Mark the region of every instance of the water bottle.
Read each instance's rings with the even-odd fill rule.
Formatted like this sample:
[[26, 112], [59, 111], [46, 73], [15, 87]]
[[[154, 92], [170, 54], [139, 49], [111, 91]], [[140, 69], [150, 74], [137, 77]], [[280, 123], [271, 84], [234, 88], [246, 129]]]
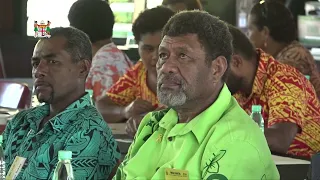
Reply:
[[310, 80], [310, 76], [309, 75], [305, 75], [306, 79]]
[[52, 180], [74, 180], [74, 178], [72, 166], [71, 162], [72, 156], [72, 152], [70, 151], [59, 151], [58, 153], [58, 157], [59, 161], [58, 162], [55, 170], [53, 176]]
[[3, 142], [3, 137], [4, 136], [0, 135], [0, 180], [5, 180], [6, 171], [5, 168], [5, 164], [4, 151], [2, 146]]
[[262, 107], [259, 105], [252, 105], [252, 112], [250, 116], [259, 126], [262, 132], [264, 132], [264, 120], [261, 113]]

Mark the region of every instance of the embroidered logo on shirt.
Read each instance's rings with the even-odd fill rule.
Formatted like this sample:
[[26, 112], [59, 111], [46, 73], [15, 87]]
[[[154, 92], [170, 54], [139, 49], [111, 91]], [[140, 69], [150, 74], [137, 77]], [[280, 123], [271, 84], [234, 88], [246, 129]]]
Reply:
[[161, 143], [163, 136], [163, 134], [159, 134], [156, 140], [156, 142]]
[[[208, 172], [209, 174], [214, 173], [219, 173], [219, 170], [220, 166], [218, 161], [222, 159], [226, 153], [226, 150], [220, 150], [220, 151], [216, 156], [213, 152], [213, 158], [211, 159], [207, 162], [202, 175], [202, 179], [203, 179], [207, 176]], [[227, 178], [222, 178], [223, 175], [220, 176], [220, 174], [212, 174], [214, 175], [210, 175], [207, 179], [208, 180], [212, 179], [227, 180]], [[218, 175], [219, 177], [219, 178], [217, 177]]]

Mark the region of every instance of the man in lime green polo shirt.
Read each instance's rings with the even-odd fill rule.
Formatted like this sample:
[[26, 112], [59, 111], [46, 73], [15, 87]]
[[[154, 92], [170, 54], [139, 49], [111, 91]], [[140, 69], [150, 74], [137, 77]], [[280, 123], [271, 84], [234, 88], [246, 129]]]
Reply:
[[240, 180], [246, 179], [265, 180], [279, 180], [279, 174], [272, 159], [271, 154], [263, 134], [254, 122], [240, 107], [232, 96], [224, 82], [227, 69], [232, 53], [232, 38], [225, 23], [205, 12], [197, 11], [180, 12], [170, 19], [163, 31], [163, 39], [159, 48], [159, 59], [157, 65], [158, 80], [157, 89], [159, 101], [171, 108], [146, 115], [142, 121], [127, 155], [120, 166], [114, 179], [176, 179], [190, 179], [225, 180], [231, 179]]

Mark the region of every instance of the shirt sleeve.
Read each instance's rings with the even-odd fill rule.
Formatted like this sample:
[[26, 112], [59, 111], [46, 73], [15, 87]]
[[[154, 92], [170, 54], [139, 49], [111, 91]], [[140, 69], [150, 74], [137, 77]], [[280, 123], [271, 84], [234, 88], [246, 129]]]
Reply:
[[266, 174], [266, 167], [267, 165], [262, 162], [260, 155], [257, 149], [249, 143], [241, 141], [230, 144], [225, 148], [227, 149], [222, 149], [203, 157], [202, 174], [202, 180], [213, 180], [220, 179], [218, 180], [245, 179], [255, 179], [259, 180], [270, 179], [274, 179], [279, 175], [275, 169], [274, 174]]
[[103, 180], [107, 179], [120, 158], [120, 154], [117, 149], [117, 144], [114, 139], [111, 133], [106, 133], [102, 131], [94, 130], [83, 130], [76, 133], [68, 139], [64, 148], [73, 152], [72, 163], [75, 179], [92, 179]]
[[304, 118], [307, 112], [308, 101], [307, 96], [307, 89], [310, 85], [307, 84], [307, 80], [304, 78], [299, 78], [298, 73], [294, 72], [291, 74], [281, 75], [279, 71], [279, 75], [273, 78], [268, 86], [267, 93], [269, 110], [268, 127], [280, 122], [290, 122], [296, 124], [301, 128], [303, 127]]
[[124, 106], [128, 105], [129, 104], [136, 99], [137, 87], [137, 81], [138, 76], [137, 74], [139, 69], [135, 69], [135, 68], [130, 70], [123, 76], [108, 90], [107, 95], [113, 102], [119, 105]]

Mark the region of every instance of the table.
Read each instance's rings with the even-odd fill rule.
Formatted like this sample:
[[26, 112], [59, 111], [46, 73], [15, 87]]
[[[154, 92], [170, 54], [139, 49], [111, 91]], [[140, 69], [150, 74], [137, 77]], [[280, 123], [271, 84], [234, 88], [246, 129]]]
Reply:
[[130, 146], [132, 142], [132, 138], [128, 136], [125, 130], [126, 124], [127, 123], [108, 123], [108, 125], [111, 129], [115, 139], [117, 141], [120, 151], [123, 157], [124, 156], [127, 154], [127, 153]]
[[126, 125], [126, 123], [108, 123], [108, 125], [111, 129], [113, 134], [116, 135], [125, 135], [126, 133], [125, 129]]
[[277, 155], [272, 155], [272, 159], [273, 159], [277, 167], [280, 174], [281, 180], [302, 180], [306, 179], [307, 175], [310, 165], [310, 161], [299, 159], [294, 158], [290, 157], [286, 157]]

